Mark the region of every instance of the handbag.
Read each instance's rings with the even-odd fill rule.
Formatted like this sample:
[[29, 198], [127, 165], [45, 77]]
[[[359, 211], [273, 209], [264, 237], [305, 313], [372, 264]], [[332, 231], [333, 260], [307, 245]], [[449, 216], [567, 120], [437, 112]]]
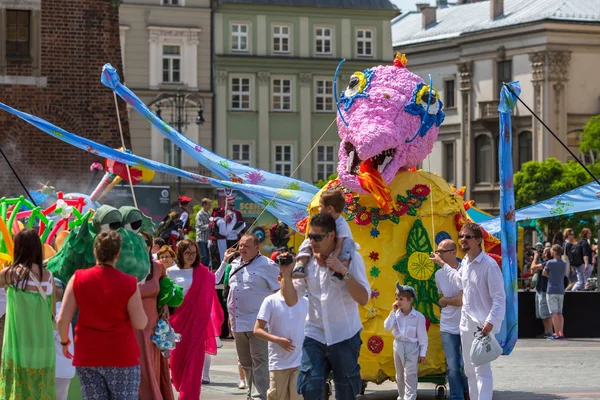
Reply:
[[478, 331], [473, 333], [476, 337], [472, 345], [470, 354], [472, 363], [475, 367], [492, 362], [500, 356], [503, 351], [494, 334], [483, 335], [479, 328]]
[[[30, 277], [34, 283], [45, 302], [47, 302], [47, 295], [45, 291], [41, 288], [41, 284], [40, 283], [34, 275], [30, 274]], [[51, 311], [51, 318], [53, 325], [54, 330], [58, 330], [57, 325], [57, 323], [54, 315]], [[54, 279], [52, 273], [50, 273], [51, 277], [51, 281], [50, 281], [52, 284]]]

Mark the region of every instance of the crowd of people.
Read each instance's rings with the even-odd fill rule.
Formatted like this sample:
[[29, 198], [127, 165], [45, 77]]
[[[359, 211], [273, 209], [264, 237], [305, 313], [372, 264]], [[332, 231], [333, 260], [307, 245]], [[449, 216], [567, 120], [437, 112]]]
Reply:
[[[269, 258], [260, 253], [260, 238], [248, 232], [231, 199], [227, 199], [227, 210], [213, 209], [211, 199], [203, 199], [195, 220], [196, 241], [185, 238], [191, 228], [187, 226], [189, 197], [178, 199], [183, 209], [167, 216], [157, 236], [144, 235], [151, 267], [148, 275], [141, 283], [116, 269], [122, 238], [115, 230], [97, 234], [94, 244], [95, 267], [77, 271], [69, 282], [57, 282], [43, 265], [40, 240], [34, 230], [24, 230], [15, 237], [15, 265], [0, 271], [0, 286], [6, 287], [7, 301], [5, 334], [0, 373], [0, 398], [65, 399], [76, 370], [84, 399], [173, 399], [173, 386], [181, 399], [199, 399], [202, 384], [210, 384], [210, 357], [217, 354], [225, 309], [240, 365], [240, 388], [247, 391], [247, 399], [278, 400], [323, 398], [331, 376], [337, 400], [355, 400], [362, 388], [359, 360], [362, 328], [358, 307], [367, 305], [371, 293], [363, 261], [346, 220], [340, 215], [345, 201], [340, 191], [326, 191], [321, 198], [320, 213], [311, 218], [307, 238], [295, 254], [283, 246]], [[491, 399], [494, 388], [490, 363], [474, 365], [469, 352], [477, 336], [498, 333], [506, 309], [502, 277], [496, 262], [482, 251], [483, 232], [477, 224], [467, 223], [459, 233], [459, 246], [466, 257], [458, 263], [456, 242], [444, 239], [430, 258], [441, 267], [435, 276], [440, 298], [442, 342], [447, 361], [451, 399]], [[428, 348], [425, 317], [412, 306], [417, 294], [412, 287], [396, 283], [396, 299], [384, 324], [394, 337], [394, 360], [399, 399], [416, 400], [418, 364], [426, 360]], [[560, 262], [560, 248], [551, 250], [556, 263], [549, 261], [543, 266], [548, 306], [552, 312], [560, 308], [560, 295], [553, 290]], [[156, 345], [152, 336], [159, 321], [166, 321], [180, 337], [173, 350], [165, 352]], [[555, 333], [561, 335], [561, 317], [551, 314]], [[223, 281], [225, 304], [220, 303], [215, 286]], [[171, 298], [180, 300], [167, 303], [159, 296], [167, 286]]]

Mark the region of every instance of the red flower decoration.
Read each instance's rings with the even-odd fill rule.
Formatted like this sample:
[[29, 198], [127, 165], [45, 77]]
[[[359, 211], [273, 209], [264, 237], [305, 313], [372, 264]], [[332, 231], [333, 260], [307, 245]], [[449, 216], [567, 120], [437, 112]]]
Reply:
[[371, 299], [375, 299], [379, 297], [380, 294], [377, 289], [373, 289], [371, 292]]
[[372, 251], [371, 253], [370, 251], [369, 258], [375, 262], [378, 261], [379, 257], [379, 253], [377, 252]]
[[378, 354], [383, 350], [384, 344], [383, 340], [378, 336], [372, 336], [368, 341], [367, 345], [369, 350], [374, 354]]
[[395, 215], [400, 216], [405, 215], [409, 210], [408, 206], [406, 204], [399, 202], [395, 204], [397, 205], [396, 206], [394, 212]]
[[423, 197], [424, 197], [430, 194], [430, 189], [427, 185], [421, 184], [417, 184], [412, 188], [411, 193], [416, 196]]
[[372, 215], [370, 212], [366, 211], [361, 211], [363, 212], [358, 213], [354, 219], [354, 221], [357, 225], [361, 225], [362, 226], [370, 224], [372, 220]]
[[350, 193], [344, 193], [345, 203], [346, 205], [351, 204], [353, 203], [354, 199], [353, 195]]
[[306, 232], [308, 221], [308, 217], [305, 217], [305, 218], [298, 222], [297, 221], [296, 227], [298, 228], [298, 232], [302, 234], [305, 234]]
[[426, 330], [428, 333], [431, 323], [430, 319], [427, 317], [425, 317], [426, 321]]

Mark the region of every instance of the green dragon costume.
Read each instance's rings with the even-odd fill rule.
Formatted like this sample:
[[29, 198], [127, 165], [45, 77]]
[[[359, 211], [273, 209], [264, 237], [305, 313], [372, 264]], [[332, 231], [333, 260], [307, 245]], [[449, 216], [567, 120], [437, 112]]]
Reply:
[[68, 282], [76, 270], [90, 268], [96, 264], [93, 250], [93, 246], [96, 235], [103, 231], [113, 230], [118, 232], [122, 238], [121, 252], [116, 268], [125, 273], [134, 276], [140, 281], [146, 277], [150, 270], [150, 264], [144, 238], [138, 234], [142, 231], [152, 233], [153, 225], [150, 218], [146, 216], [136, 208], [127, 205], [118, 209], [105, 205], [97, 209], [91, 221], [73, 229], [66, 238], [63, 246], [54, 257], [49, 260], [47, 267], [56, 277], [64, 282]]

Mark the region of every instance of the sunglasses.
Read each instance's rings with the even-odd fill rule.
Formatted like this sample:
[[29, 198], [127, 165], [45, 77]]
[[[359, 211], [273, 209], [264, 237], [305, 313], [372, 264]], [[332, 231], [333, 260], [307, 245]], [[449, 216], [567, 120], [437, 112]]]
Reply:
[[436, 250], [435, 252], [436, 254], [440, 254], [448, 252], [451, 252], [455, 250]]
[[458, 235], [459, 239], [463, 239], [463, 238], [467, 240], [469, 240], [475, 238], [475, 236], [470, 235], [466, 235], [460, 234]]
[[309, 240], [312, 240], [318, 242], [322, 241], [327, 235], [329, 232], [325, 233], [327, 234], [309, 234], [307, 235]]

